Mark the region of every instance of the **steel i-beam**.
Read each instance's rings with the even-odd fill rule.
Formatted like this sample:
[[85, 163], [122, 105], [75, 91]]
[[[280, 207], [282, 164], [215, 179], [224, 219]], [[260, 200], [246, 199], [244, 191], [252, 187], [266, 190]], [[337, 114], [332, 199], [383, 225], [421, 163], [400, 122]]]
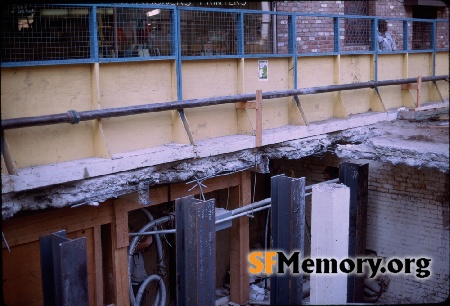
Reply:
[[216, 243], [215, 222], [215, 200], [202, 201], [189, 196], [183, 198], [175, 199], [175, 205], [176, 213], [175, 217], [176, 225], [176, 271], [177, 287], [177, 305], [181, 306], [200, 305], [215, 305], [215, 263], [216, 259], [215, 250]]
[[[292, 179], [283, 175], [273, 176], [271, 182], [271, 192], [272, 210], [271, 214], [272, 230], [272, 249], [284, 252], [287, 257], [294, 251], [301, 251], [300, 256], [303, 257], [304, 249], [305, 207], [305, 178]], [[270, 305], [301, 305], [303, 297], [303, 273], [291, 274], [289, 269], [286, 274], [273, 274], [270, 279], [271, 284]]]

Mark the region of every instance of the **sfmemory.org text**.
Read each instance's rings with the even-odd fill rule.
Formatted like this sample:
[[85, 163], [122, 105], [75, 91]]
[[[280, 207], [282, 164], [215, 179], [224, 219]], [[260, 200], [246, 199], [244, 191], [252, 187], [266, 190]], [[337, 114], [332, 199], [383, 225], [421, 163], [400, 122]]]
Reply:
[[250, 274], [281, 274], [289, 272], [293, 274], [303, 273], [312, 274], [333, 274], [342, 273], [349, 274], [353, 273], [360, 274], [364, 274], [367, 269], [369, 269], [369, 277], [373, 278], [379, 273], [390, 273], [394, 274], [403, 273], [408, 274], [415, 273], [416, 277], [421, 279], [429, 277], [431, 273], [429, 268], [431, 263], [431, 259], [422, 257], [414, 258], [392, 258], [386, 261], [378, 257], [367, 257], [336, 259], [332, 258], [300, 258], [300, 252], [294, 252], [287, 256], [282, 251], [254, 251], [248, 255], [249, 267]]

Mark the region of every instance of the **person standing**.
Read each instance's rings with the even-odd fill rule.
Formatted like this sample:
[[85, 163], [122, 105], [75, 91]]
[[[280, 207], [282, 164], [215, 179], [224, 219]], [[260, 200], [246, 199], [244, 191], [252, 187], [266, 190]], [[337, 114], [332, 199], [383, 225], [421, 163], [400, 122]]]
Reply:
[[386, 20], [379, 20], [378, 23], [378, 51], [388, 51], [388, 52], [392, 51], [396, 51], [397, 49], [395, 42], [391, 35], [387, 30], [388, 30], [388, 26]]

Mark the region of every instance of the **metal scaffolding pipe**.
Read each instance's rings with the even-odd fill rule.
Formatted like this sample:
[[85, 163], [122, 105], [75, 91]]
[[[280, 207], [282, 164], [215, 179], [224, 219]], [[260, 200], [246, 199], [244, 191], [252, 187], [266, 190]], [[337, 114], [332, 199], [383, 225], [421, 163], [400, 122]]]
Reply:
[[[256, 99], [256, 94], [239, 94], [237, 95], [222, 96], [199, 99], [195, 99], [156, 103], [123, 107], [102, 109], [78, 112], [70, 109], [67, 113], [40, 116], [6, 119], [2, 120], [1, 125], [4, 130], [9, 129], [65, 123], [75, 124], [84, 121], [106, 118], [119, 117], [147, 113], [183, 109], [231, 103], [252, 101]], [[382, 86], [398, 85], [403, 84], [414, 83], [418, 80], [415, 77], [395, 80], [373, 81], [360, 83], [323, 86], [277, 91], [271, 91], [262, 93], [262, 99], [272, 99], [284, 97], [293, 96], [339, 91], [367, 88], [374, 88]], [[444, 80], [448, 81], [449, 75], [442, 75], [440, 76], [432, 76], [422, 77], [422, 82]]]
[[[248, 204], [244, 206], [231, 210], [231, 216], [214, 222], [217, 224], [230, 220], [243, 216], [247, 215], [251, 212], [255, 212], [270, 208], [271, 206], [271, 198], [267, 198], [262, 200]], [[152, 234], [171, 234], [176, 233], [176, 229], [169, 229], [167, 230], [162, 230], [148, 231], [136, 233], [129, 233], [129, 236], [154, 235]], [[322, 182], [328, 184], [335, 183], [339, 183], [339, 178], [334, 179]], [[305, 190], [310, 190], [315, 184], [305, 186]], [[311, 196], [312, 192], [308, 193], [305, 193], [305, 197], [307, 196]]]

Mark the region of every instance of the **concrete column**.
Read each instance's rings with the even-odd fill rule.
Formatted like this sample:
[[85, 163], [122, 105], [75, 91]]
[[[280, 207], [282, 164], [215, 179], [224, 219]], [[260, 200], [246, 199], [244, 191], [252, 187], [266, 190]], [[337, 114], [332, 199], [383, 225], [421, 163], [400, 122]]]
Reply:
[[[335, 259], [337, 262], [337, 271], [339, 272], [339, 264], [341, 260], [348, 257], [349, 229], [349, 220], [350, 188], [340, 184], [319, 184], [313, 186], [312, 201], [311, 226], [311, 257], [316, 263], [316, 259]], [[324, 273], [326, 264], [322, 262], [322, 273], [317, 273], [317, 267], [315, 263], [314, 270], [315, 272], [310, 275], [310, 304], [345, 304], [347, 301], [347, 274], [340, 273], [335, 274], [329, 273]], [[331, 271], [332, 264], [328, 264]]]

